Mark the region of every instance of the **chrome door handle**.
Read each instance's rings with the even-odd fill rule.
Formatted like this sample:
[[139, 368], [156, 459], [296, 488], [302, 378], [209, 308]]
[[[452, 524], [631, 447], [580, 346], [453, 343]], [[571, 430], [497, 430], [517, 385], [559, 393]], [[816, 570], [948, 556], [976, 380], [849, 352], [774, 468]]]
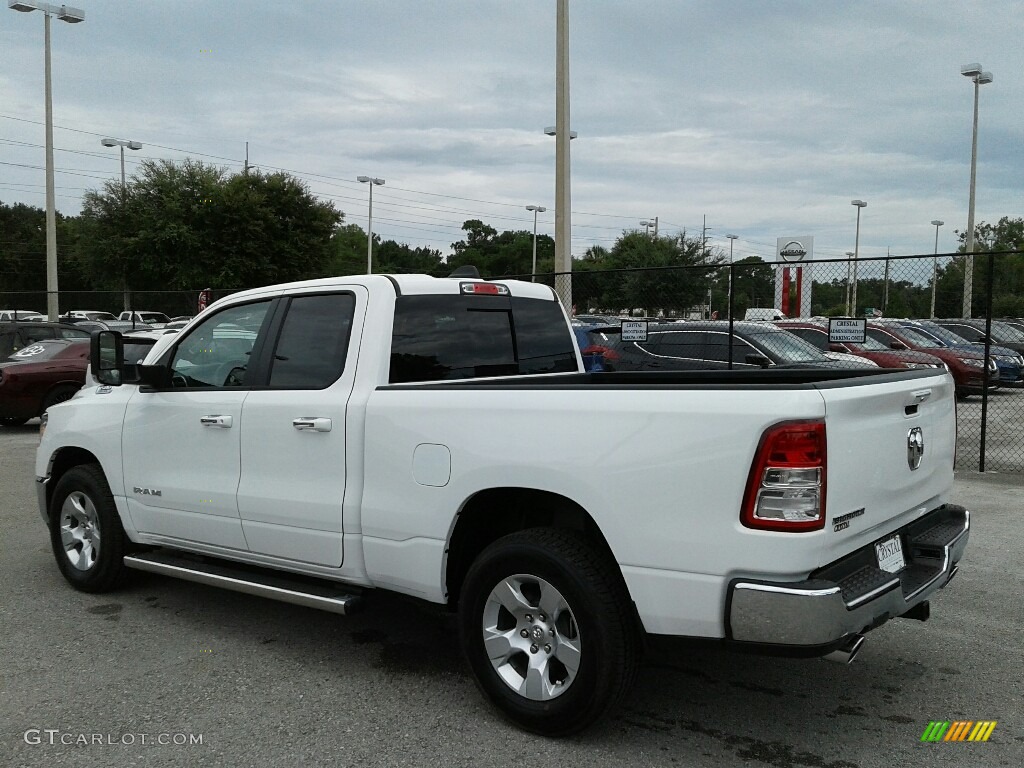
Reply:
[[209, 415], [200, 417], [200, 422], [203, 427], [211, 427], [230, 428], [232, 425], [232, 415]]
[[330, 418], [316, 417], [303, 417], [293, 420], [292, 424], [297, 430], [304, 431], [309, 431], [328, 432], [332, 430], [332, 421]]

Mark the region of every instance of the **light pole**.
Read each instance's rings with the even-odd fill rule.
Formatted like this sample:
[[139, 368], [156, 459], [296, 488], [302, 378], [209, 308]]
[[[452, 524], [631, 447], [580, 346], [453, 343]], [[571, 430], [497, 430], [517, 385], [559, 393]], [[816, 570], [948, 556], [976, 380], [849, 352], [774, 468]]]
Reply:
[[733, 251], [734, 241], [739, 237], [734, 234], [727, 234], [726, 236], [730, 241], [730, 257], [729, 262], [730, 266], [728, 278], [728, 304], [731, 320], [731, 314], [733, 306], [733, 301], [732, 297], [733, 289], [733, 262], [734, 264]]
[[566, 312], [570, 312], [573, 305], [572, 276], [570, 146], [571, 139], [570, 122], [569, 33], [569, 0], [557, 0], [556, 19], [556, 108], [555, 125], [556, 155], [555, 182], [556, 187], [555, 220], [555, 290], [561, 301]]
[[974, 99], [972, 149], [968, 220], [965, 245], [965, 270], [962, 314], [963, 318], [970, 318], [972, 313], [973, 267], [975, 200], [979, 93], [980, 85], [991, 83], [993, 79], [992, 73], [983, 71], [980, 62], [961, 66], [961, 74], [972, 79], [974, 86]]
[[852, 314], [849, 316], [856, 316], [857, 308], [857, 281], [859, 250], [859, 229], [861, 209], [867, 206], [867, 202], [860, 200], [852, 200], [851, 204], [857, 208], [857, 218], [855, 242], [855, 248], [853, 262], [852, 295], [851, 302]]
[[526, 210], [534, 212], [533, 244], [532, 265], [531, 280], [535, 281], [537, 269], [537, 217], [538, 213], [547, 211], [546, 207], [531, 205], [526, 205]]
[[126, 186], [124, 151], [126, 147], [132, 150], [138, 150], [142, 148], [142, 143], [135, 141], [125, 141], [108, 138], [103, 138], [100, 143], [105, 147], [109, 147], [120, 146], [120, 151], [121, 171], [122, 193], [124, 193]]
[[64, 6], [56, 6], [34, 0], [8, 0], [8, 7], [19, 12], [43, 11], [44, 16], [45, 94], [45, 147], [46, 189], [47, 313], [49, 321], [56, 321], [59, 314], [59, 295], [57, 265], [54, 172], [50, 37], [50, 14], [56, 15], [59, 20], [69, 23], [77, 23], [84, 20], [84, 10]]
[[[138, 150], [142, 148], [142, 144], [136, 141], [125, 141], [108, 138], [101, 139], [101, 145], [107, 147], [120, 146], [121, 174], [121, 185], [122, 207], [125, 203], [126, 197], [126, 182], [124, 152], [125, 147], [134, 150]], [[127, 311], [131, 309], [130, 295], [128, 286], [126, 270], [123, 270], [123, 308]]]
[[639, 224], [645, 227], [645, 235], [649, 235], [649, 228], [652, 227], [654, 228], [654, 238], [657, 239], [658, 235], [658, 217], [653, 217], [652, 219], [644, 220], [640, 221]]
[[372, 192], [374, 185], [384, 185], [385, 179], [366, 176], [358, 176], [357, 181], [369, 184], [368, 228], [367, 231], [367, 274], [372, 274], [372, 239], [373, 235], [372, 226]]
[[932, 285], [930, 309], [930, 318], [934, 319], [936, 316], [936, 298], [937, 276], [937, 257], [939, 229], [944, 223], [942, 220], [932, 220], [931, 224], [935, 226], [935, 241], [933, 261], [933, 268]]
[[845, 296], [846, 316], [851, 316], [850, 308], [852, 265], [852, 259], [854, 255], [853, 251], [844, 252], [847, 257], [848, 262], [847, 267], [846, 285]]

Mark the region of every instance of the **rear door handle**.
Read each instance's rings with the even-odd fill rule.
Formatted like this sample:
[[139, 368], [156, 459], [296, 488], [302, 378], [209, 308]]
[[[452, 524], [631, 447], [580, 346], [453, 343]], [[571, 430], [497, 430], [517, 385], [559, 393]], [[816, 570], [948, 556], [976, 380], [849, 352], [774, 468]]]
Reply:
[[232, 425], [232, 415], [208, 415], [200, 417], [200, 422], [202, 426], [209, 427], [230, 428]]
[[292, 424], [297, 430], [304, 431], [309, 431], [328, 432], [332, 430], [332, 421], [330, 418], [318, 417], [303, 417], [293, 420]]

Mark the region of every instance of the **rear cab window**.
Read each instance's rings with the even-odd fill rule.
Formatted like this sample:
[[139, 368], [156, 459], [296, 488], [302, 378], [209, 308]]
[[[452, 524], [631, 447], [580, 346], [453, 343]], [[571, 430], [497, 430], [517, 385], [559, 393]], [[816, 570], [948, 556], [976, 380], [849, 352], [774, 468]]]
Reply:
[[529, 375], [577, 371], [576, 347], [559, 304], [554, 300], [504, 296], [460, 295], [405, 295], [397, 297], [392, 340], [389, 382], [402, 383], [515, 375]]

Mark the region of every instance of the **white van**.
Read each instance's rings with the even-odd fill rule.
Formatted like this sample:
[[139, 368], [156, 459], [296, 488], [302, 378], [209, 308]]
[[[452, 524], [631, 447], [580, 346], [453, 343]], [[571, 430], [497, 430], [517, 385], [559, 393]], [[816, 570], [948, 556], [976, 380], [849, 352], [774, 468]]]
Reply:
[[781, 310], [774, 308], [748, 308], [745, 312], [744, 320], [751, 321], [771, 321], [787, 319], [787, 317]]

